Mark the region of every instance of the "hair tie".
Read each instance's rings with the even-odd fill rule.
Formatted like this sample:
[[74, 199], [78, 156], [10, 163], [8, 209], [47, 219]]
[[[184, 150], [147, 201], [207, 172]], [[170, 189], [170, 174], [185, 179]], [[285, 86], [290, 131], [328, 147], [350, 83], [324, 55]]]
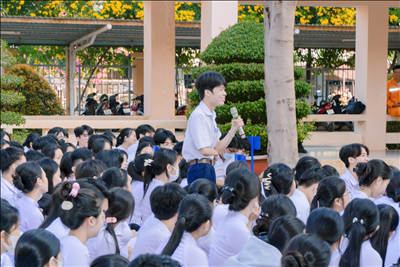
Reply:
[[272, 181], [271, 182], [272, 177], [272, 173], [268, 173], [267, 177], [262, 179], [262, 182], [264, 186], [264, 189], [269, 190], [270, 190], [270, 185]]
[[398, 194], [400, 194], [400, 189], [396, 191], [395, 192], [396, 196]]
[[76, 197], [80, 188], [80, 185], [79, 184], [75, 182], [76, 183], [73, 183], [71, 191], [69, 194], [70, 197], [71, 195], [74, 199]]
[[260, 215], [262, 217], [269, 217], [268, 213], [261, 212]]
[[356, 217], [354, 217], [352, 223], [353, 221], [353, 224], [357, 222], [358, 222], [362, 225], [364, 225], [364, 223], [363, 219], [358, 220], [358, 218]]
[[107, 224], [110, 223], [116, 223], [117, 221], [118, 220], [114, 217], [107, 217], [105, 220], [105, 221]]
[[227, 185], [225, 185], [222, 187], [222, 191], [228, 190], [229, 191], [233, 193], [234, 193], [234, 188]]
[[182, 214], [178, 216], [178, 221], [180, 218], [184, 218], [186, 221], [186, 216], [183, 214]]
[[144, 165], [145, 167], [149, 166], [153, 166], [150, 164], [154, 161], [151, 159], [145, 159], [144, 161]]

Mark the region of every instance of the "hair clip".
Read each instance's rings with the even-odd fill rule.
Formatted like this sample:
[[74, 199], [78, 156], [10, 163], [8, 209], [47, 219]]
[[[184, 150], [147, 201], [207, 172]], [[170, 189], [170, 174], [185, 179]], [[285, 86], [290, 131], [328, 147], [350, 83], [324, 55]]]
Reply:
[[77, 195], [80, 188], [80, 185], [79, 184], [75, 182], [76, 183], [73, 183], [71, 191], [69, 194], [71, 196], [75, 198]]
[[62, 209], [67, 211], [72, 209], [73, 207], [73, 203], [70, 201], [63, 201], [61, 205], [61, 207]]
[[260, 215], [262, 217], [268, 217], [269, 216], [268, 213], [261, 212]]
[[107, 224], [110, 223], [116, 223], [117, 221], [118, 220], [114, 217], [107, 217], [105, 221]]
[[146, 159], [145, 158], [144, 163], [145, 168], [147, 166], [151, 166], [151, 163], [154, 161], [151, 159]]
[[400, 194], [400, 189], [396, 191], [395, 192], [396, 196], [398, 194]]
[[233, 193], [234, 189], [234, 188], [227, 185], [224, 185], [222, 188], [223, 192], [224, 190], [228, 190]]
[[270, 190], [270, 186], [272, 177], [270, 176], [273, 174], [269, 173], [266, 178], [264, 178], [263, 177], [262, 182], [264, 186], [264, 189], [269, 190]]
[[360, 222], [361, 225], [364, 225], [364, 223], [363, 219], [358, 220], [358, 218], [356, 217], [354, 217], [352, 222], [354, 223], [359, 222]]

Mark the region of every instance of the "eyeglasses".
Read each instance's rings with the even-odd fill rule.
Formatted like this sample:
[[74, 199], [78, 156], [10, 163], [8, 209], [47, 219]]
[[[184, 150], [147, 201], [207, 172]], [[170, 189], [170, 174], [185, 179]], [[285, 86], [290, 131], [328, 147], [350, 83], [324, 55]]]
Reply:
[[345, 194], [344, 193], [343, 198], [344, 196], [349, 196], [350, 199], [352, 196], [352, 192], [348, 192], [347, 195]]
[[172, 143], [166, 142], [161, 145], [168, 146], [174, 146], [175, 144], [176, 143]]
[[227, 148], [230, 152], [234, 154], [238, 152], [238, 150], [235, 151], [229, 148]]

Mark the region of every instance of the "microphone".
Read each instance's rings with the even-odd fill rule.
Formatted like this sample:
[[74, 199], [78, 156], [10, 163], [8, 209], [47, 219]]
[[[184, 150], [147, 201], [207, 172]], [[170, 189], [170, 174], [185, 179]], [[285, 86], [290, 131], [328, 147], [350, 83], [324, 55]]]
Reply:
[[[238, 112], [236, 107], [231, 107], [230, 110], [231, 116], [232, 114], [233, 119], [237, 119], [239, 117]], [[242, 127], [239, 127], [239, 133], [241, 136], [245, 134], [245, 133]]]

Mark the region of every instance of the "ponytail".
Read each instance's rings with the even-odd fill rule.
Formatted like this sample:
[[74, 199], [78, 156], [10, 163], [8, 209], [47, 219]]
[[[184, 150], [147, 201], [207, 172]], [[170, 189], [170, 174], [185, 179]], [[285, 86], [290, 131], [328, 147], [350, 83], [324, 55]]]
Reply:
[[13, 177], [13, 183], [16, 188], [22, 191], [22, 193], [28, 193], [32, 191], [35, 187], [38, 178], [42, 179], [42, 168], [35, 162], [27, 162], [22, 164], [21, 164], [16, 168], [15, 173], [16, 173]]
[[392, 178], [391, 178], [386, 190], [387, 196], [387, 197], [391, 198], [394, 202], [399, 203], [400, 203], [400, 171], [397, 171], [393, 172]]
[[356, 173], [358, 177], [360, 186], [370, 186], [376, 178], [380, 177], [384, 180], [392, 178], [392, 174], [390, 169], [388, 165], [383, 161], [378, 159], [374, 159], [369, 161], [365, 163], [361, 162], [357, 164], [356, 169]]
[[133, 131], [134, 133], [134, 129], [130, 128], [124, 128], [121, 132], [117, 138], [117, 143], [116, 145], [117, 147], [123, 144], [125, 140], [125, 137], [130, 137], [132, 133]]
[[318, 208], [323, 207], [331, 208], [336, 198], [342, 198], [344, 195], [346, 190], [346, 186], [345, 182], [341, 179], [337, 177], [327, 177], [320, 182], [318, 186], [316, 194], [311, 202], [311, 206], [310, 211], [312, 211]]
[[285, 267], [308, 267], [307, 261], [301, 253], [296, 251], [289, 251], [283, 255], [281, 261], [282, 265], [280, 266]]
[[166, 246], [163, 250], [161, 254], [164, 255], [172, 256], [176, 249], [178, 247], [183, 235], [187, 221], [186, 217], [181, 215], [179, 215], [178, 219], [175, 225], [175, 227], [169, 240]]
[[268, 167], [264, 172], [262, 181], [263, 183], [263, 189], [267, 197], [278, 194], [282, 194], [286, 195], [289, 194], [294, 180], [294, 174], [292, 169], [286, 165], [281, 163], [277, 163], [279, 164], [274, 164]]

